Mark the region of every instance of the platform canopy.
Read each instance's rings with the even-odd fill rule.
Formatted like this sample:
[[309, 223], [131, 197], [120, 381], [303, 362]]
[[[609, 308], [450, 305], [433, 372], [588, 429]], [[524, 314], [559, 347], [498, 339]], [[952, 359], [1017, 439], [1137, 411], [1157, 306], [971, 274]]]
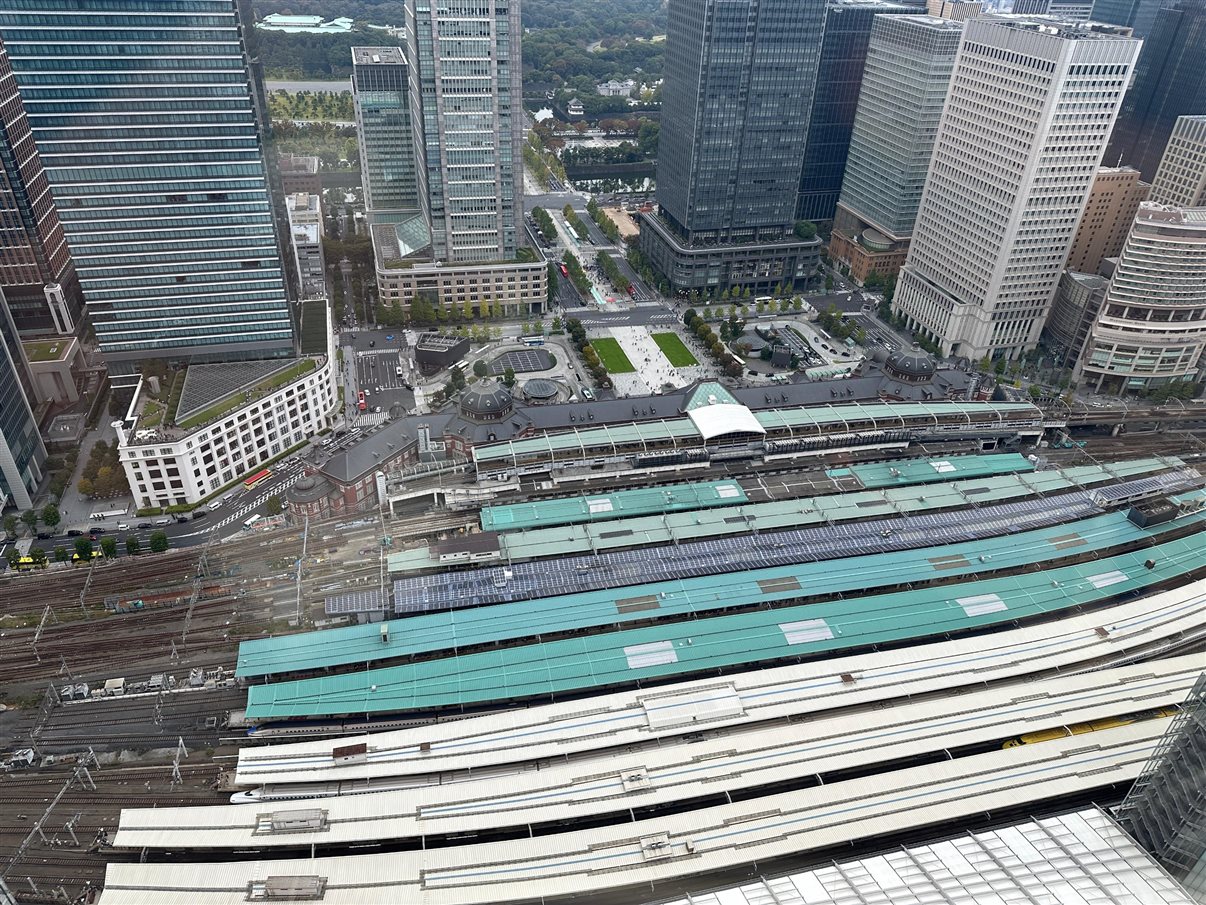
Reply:
[[690, 410], [686, 413], [705, 441], [721, 436], [732, 434], [755, 434], [764, 435], [766, 430], [748, 407], [738, 404], [728, 404], [720, 403]]

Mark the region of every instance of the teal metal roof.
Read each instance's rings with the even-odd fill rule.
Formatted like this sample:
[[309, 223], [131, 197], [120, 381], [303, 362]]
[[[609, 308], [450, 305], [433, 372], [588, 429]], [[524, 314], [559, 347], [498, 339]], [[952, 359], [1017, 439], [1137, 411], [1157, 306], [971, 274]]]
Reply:
[[[1041, 410], [1028, 403], [979, 403], [942, 401], [915, 403], [879, 403], [814, 406], [753, 412], [754, 416], [766, 430], [787, 431], [806, 429], [809, 435], [819, 435], [833, 429], [873, 422], [884, 427], [898, 427], [907, 418], [936, 416], [957, 413], [980, 416], [989, 411], [1004, 423], [1020, 415], [1038, 418]], [[665, 443], [682, 439], [698, 443], [702, 437], [690, 418], [678, 417], [663, 420], [585, 428], [531, 438], [476, 446], [473, 454], [476, 462], [522, 459], [530, 455], [542, 455], [571, 450], [586, 450], [641, 443]]]
[[833, 479], [854, 474], [865, 488], [903, 486], [1032, 471], [1035, 465], [1021, 454], [989, 454], [930, 458], [862, 464], [827, 470], [826, 474]]
[[[259, 720], [460, 707], [613, 686], [870, 645], [919, 639], [972, 628], [980, 628], [1086, 605], [1127, 592], [1139, 592], [1206, 566], [1206, 547], [1198, 535], [1140, 550], [1068, 567], [987, 580], [690, 621], [526, 645], [333, 676], [250, 687], [246, 716]], [[1103, 613], [1102, 622], [1108, 629], [1109, 613]]]
[[236, 676], [253, 677], [347, 665], [467, 648], [538, 636], [542, 633], [604, 628], [653, 618], [680, 617], [719, 609], [769, 604], [801, 597], [830, 596], [904, 584], [973, 575], [1107, 549], [1156, 536], [1170, 528], [1206, 522], [1206, 510], [1151, 529], [1138, 528], [1119, 512], [995, 539], [908, 550], [616, 588], [418, 615], [390, 623], [390, 641], [380, 641], [380, 624], [367, 624], [244, 642], [240, 645]]
[[[503, 559], [521, 560], [658, 545], [758, 531], [770, 531], [965, 507], [972, 502], [985, 505], [1036, 495], [1059, 493], [1184, 466], [1182, 460], [1172, 457], [1131, 460], [1122, 462], [1002, 475], [925, 485], [894, 487], [820, 496], [622, 519], [603, 524], [569, 525], [504, 534], [499, 541]], [[427, 547], [417, 547], [388, 555], [389, 572], [397, 574], [440, 566]]]
[[544, 527], [585, 522], [594, 522], [648, 514], [728, 506], [747, 502], [748, 498], [737, 480], [713, 482], [691, 483], [650, 487], [500, 506], [484, 507], [481, 512], [481, 527], [487, 531], [517, 531], [538, 526]]

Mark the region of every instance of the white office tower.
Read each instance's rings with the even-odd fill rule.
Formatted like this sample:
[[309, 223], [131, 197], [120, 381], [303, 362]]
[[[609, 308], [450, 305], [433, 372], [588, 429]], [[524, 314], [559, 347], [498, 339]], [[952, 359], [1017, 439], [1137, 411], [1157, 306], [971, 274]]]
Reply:
[[1141, 44], [1123, 27], [1093, 23], [1071, 24], [1044, 17], [989, 15], [967, 21], [907, 257], [893, 305], [913, 326], [937, 339], [944, 353], [976, 359], [988, 355], [1014, 358], [1036, 344]]
[[1206, 208], [1182, 208], [1145, 202], [1140, 208], [1110, 281], [1106, 297], [1081, 354], [1076, 379], [1096, 391], [1114, 393], [1152, 389], [1169, 384], [1197, 380], [1206, 347]]
[[1149, 198], [1151, 202], [1186, 207], [1206, 207], [1206, 114], [1181, 116], [1177, 119], [1153, 181]]

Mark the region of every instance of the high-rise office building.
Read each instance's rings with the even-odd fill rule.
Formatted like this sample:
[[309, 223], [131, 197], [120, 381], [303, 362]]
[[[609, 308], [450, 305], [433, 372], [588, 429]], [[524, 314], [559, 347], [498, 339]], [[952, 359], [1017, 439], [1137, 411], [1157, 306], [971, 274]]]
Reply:
[[676, 290], [717, 290], [733, 286], [772, 287], [781, 282], [794, 283], [815, 268], [817, 241], [792, 241], [803, 154], [817, 72], [826, 4], [819, 0], [669, 0], [657, 197], [660, 215], [643, 217], [640, 248]]
[[1103, 259], [1118, 256], [1141, 203], [1146, 200], [1151, 187], [1140, 179], [1138, 171], [1128, 167], [1100, 167], [1094, 177], [1089, 192], [1065, 266], [1069, 270], [1080, 273], [1097, 274]]
[[1078, 22], [1090, 20], [1093, 7], [1093, 0], [1014, 0], [1011, 11], [1014, 15], [1049, 15], [1065, 22]]
[[1140, 46], [1125, 27], [1055, 22], [1046, 17], [993, 15], [967, 20], [905, 266], [892, 305], [912, 326], [933, 336], [945, 353], [977, 359], [988, 355], [1016, 357], [1036, 344]]
[[25, 336], [73, 333], [83, 324], [83, 300], [79, 282], [19, 93], [6, 47], [0, 40], [0, 285], [16, 328]]
[[14, 322], [10, 316], [4, 298], [0, 296], [0, 405], [0, 510], [10, 503], [21, 509], [31, 509], [33, 496], [42, 478], [47, 453], [33, 415], [34, 398], [32, 381]]
[[1164, 0], [1146, 39], [1136, 69], [1133, 85], [1127, 94], [1107, 151], [1106, 160], [1111, 165], [1123, 164], [1136, 167], [1147, 182], [1153, 179], [1179, 116], [1206, 113], [1206, 0]]
[[1116, 393], [1148, 389], [1175, 382], [1196, 380], [1206, 348], [1206, 227], [1206, 208], [1182, 208], [1146, 203], [1141, 206], [1111, 278], [1105, 298], [1080, 357], [1076, 377], [1097, 392]]
[[985, 3], [980, 0], [927, 0], [926, 11], [930, 16], [960, 22], [979, 15], [983, 12]]
[[1163, 0], [1095, 0], [1092, 6], [1091, 19], [1095, 21], [1131, 27], [1134, 37], [1146, 38], [1154, 25], [1156, 16]]
[[877, 0], [828, 0], [823, 39], [803, 161], [796, 218], [820, 222], [832, 220], [842, 184], [865, 68], [873, 23], [883, 14], [924, 15], [924, 10], [919, 7]]
[[523, 188], [522, 154], [523, 126], [520, 4], [506, 0], [408, 0], [406, 9], [412, 121], [420, 126], [423, 145], [421, 181], [426, 184], [422, 199], [430, 224], [434, 257], [452, 263], [514, 260], [518, 248], [517, 205], [522, 206]]
[[416, 133], [412, 126], [409, 70], [402, 49], [395, 47], [352, 47], [352, 84], [366, 213], [370, 223], [394, 221], [400, 217], [407, 218], [421, 209], [420, 193], [421, 189], [416, 158]]
[[929, 16], [879, 15], [872, 26], [863, 81], [829, 248], [830, 256], [849, 265], [851, 276], [861, 284], [874, 272], [885, 278], [897, 273], [904, 262], [963, 28], [963, 22]]
[[1175, 125], [1153, 181], [1150, 197], [1152, 202], [1186, 207], [1206, 207], [1206, 115], [1179, 117]]
[[76, 0], [44, 0], [35, 4], [0, 4], [0, 36], [5, 42], [100, 345], [112, 370], [128, 373], [145, 357], [221, 360], [293, 355], [294, 337], [278, 232], [262, 144], [262, 92], [253, 79], [246, 41], [252, 40], [250, 23], [240, 23], [241, 0], [108, 0], [103, 4], [83, 4]]

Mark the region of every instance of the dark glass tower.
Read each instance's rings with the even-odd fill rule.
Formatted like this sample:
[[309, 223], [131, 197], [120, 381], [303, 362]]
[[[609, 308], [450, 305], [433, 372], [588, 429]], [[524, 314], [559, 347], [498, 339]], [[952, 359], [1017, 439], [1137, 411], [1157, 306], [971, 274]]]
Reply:
[[0, 285], [16, 328], [24, 335], [71, 334], [83, 325], [83, 298], [59, 218], [21, 99], [6, 48], [0, 41]]
[[669, 0], [657, 197], [663, 218], [685, 241], [725, 242], [777, 238], [790, 231], [819, 58], [825, 6], [822, 0]]
[[0, 509], [10, 502], [21, 509], [31, 508], [33, 495], [42, 477], [47, 454], [32, 411], [33, 406], [32, 381], [18, 335], [4, 299], [0, 294]]
[[797, 219], [824, 221], [833, 219], [843, 180], [865, 67], [872, 26], [877, 14], [926, 14], [925, 8], [874, 0], [830, 0], [826, 7], [824, 32], [812, 109], [809, 119], [796, 215]]
[[1093, 5], [1091, 20], [1132, 27], [1135, 37], [1147, 38], [1155, 22], [1162, 0], [1096, 0]]
[[420, 189], [416, 164], [416, 142], [411, 120], [408, 67], [400, 47], [352, 47], [353, 67], [352, 82], [366, 211], [372, 222], [388, 222], [396, 212], [414, 212], [420, 210]]
[[0, 29], [75, 264], [98, 341], [112, 369], [121, 374], [148, 357], [224, 360], [293, 355], [293, 328], [262, 140], [263, 115], [236, 0], [40, 0], [0, 5]]
[[1129, 165], [1139, 170], [1144, 180], [1150, 182], [1155, 175], [1178, 116], [1206, 113], [1206, 0], [1164, 0], [1142, 50], [1137, 66], [1134, 84], [1126, 96], [1105, 156], [1107, 165]]

